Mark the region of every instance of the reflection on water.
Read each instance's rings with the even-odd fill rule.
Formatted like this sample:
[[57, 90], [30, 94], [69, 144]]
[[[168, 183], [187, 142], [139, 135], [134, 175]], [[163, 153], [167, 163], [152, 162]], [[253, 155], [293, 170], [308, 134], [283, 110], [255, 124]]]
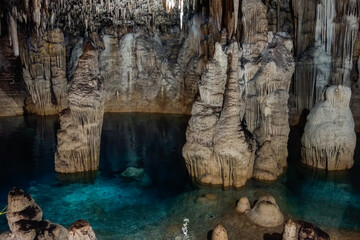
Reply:
[[[251, 181], [240, 190], [226, 190], [207, 188], [192, 188], [181, 155], [181, 149], [185, 141], [185, 133], [188, 117], [174, 115], [138, 114], [106, 114], [104, 119], [101, 149], [100, 170], [92, 173], [67, 175], [54, 173], [54, 154], [56, 146], [56, 131], [58, 127], [58, 118], [26, 117], [0, 118], [0, 158], [3, 171], [0, 175], [0, 205], [6, 205], [7, 193], [12, 186], [20, 186], [31, 193], [44, 212], [45, 218], [68, 227], [73, 222], [81, 218], [87, 219], [96, 231], [99, 239], [158, 239], [158, 235], [165, 239], [173, 239], [184, 236], [184, 219], [188, 217], [187, 234], [191, 239], [204, 239], [209, 229], [224, 220], [224, 216], [233, 213], [236, 200], [246, 195], [252, 203], [263, 193], [271, 193], [275, 195], [281, 209], [292, 217], [313, 222], [321, 226], [360, 230], [360, 162], [356, 158], [354, 168], [349, 171], [333, 173], [309, 169], [298, 163], [300, 158], [300, 142], [301, 130], [292, 128], [289, 143], [289, 166], [285, 174], [276, 182], [266, 183]], [[139, 178], [125, 178], [120, 174], [131, 166], [143, 173]], [[207, 193], [212, 193], [218, 196], [217, 201], [207, 201], [203, 196]], [[6, 217], [0, 217], [0, 231], [7, 230]], [[358, 146], [355, 155], [360, 155]]]

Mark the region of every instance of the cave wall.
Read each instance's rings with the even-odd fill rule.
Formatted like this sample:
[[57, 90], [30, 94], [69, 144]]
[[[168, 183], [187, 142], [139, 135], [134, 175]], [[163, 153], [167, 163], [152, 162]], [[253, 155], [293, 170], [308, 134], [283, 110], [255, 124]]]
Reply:
[[[277, 179], [286, 165], [289, 125], [301, 124], [305, 115], [322, 97], [328, 85], [342, 84], [352, 88], [351, 108], [354, 115], [356, 128], [360, 129], [360, 92], [359, 88], [360, 48], [359, 18], [360, 2], [355, 0], [203, 0], [168, 1], [164, 0], [117, 1], [111, 0], [53, 1], [47, 0], [0, 0], [3, 7], [0, 11], [1, 34], [0, 63], [0, 116], [20, 115], [26, 113], [42, 115], [59, 114], [63, 119], [60, 132], [66, 132], [69, 126], [86, 129], [89, 124], [97, 127], [89, 132], [97, 132], [102, 123], [101, 112], [153, 112], [191, 114], [184, 156], [190, 173], [196, 178], [208, 175], [217, 181], [204, 177], [204, 183], [239, 187], [251, 176], [267, 180]], [[93, 122], [80, 121], [77, 113], [69, 114], [86, 103], [86, 92], [97, 95], [97, 83], [101, 88], [101, 97], [94, 100], [94, 105], [102, 106], [93, 112], [81, 113], [81, 119], [90, 114]], [[78, 77], [83, 68], [89, 70], [90, 64], [99, 72], [99, 77], [83, 75], [95, 86], [83, 85]], [[235, 154], [224, 151], [235, 138], [233, 149], [242, 146], [248, 162], [240, 164]], [[85, 44], [90, 44], [97, 53], [97, 61], [84, 57]], [[214, 160], [213, 168], [228, 169], [234, 178], [216, 170], [206, 169], [209, 159]], [[250, 169], [243, 174], [232, 170], [245, 164]], [[99, 139], [99, 133], [82, 136], [78, 139]], [[200, 144], [206, 153], [199, 157], [194, 153]], [[88, 145], [91, 152], [97, 156], [99, 145]], [[60, 148], [57, 159], [61, 162], [61, 156], [77, 155], [63, 152]], [[199, 162], [198, 170], [193, 168]], [[60, 138], [67, 139], [59, 133]]]

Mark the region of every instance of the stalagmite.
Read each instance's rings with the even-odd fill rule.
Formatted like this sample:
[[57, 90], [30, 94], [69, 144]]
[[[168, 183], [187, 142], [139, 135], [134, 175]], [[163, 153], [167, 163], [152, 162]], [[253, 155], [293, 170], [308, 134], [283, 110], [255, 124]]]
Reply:
[[324, 101], [318, 103], [310, 112], [307, 118], [307, 122], [305, 127], [303, 136], [301, 141], [302, 143], [302, 162], [313, 167], [329, 170], [344, 170], [352, 167], [354, 163], [354, 153], [356, 141], [356, 135], [354, 131], [354, 120], [349, 105], [351, 94], [351, 89], [348, 87], [340, 85], [334, 85], [327, 88]]
[[[221, 45], [216, 43], [214, 57], [208, 65], [207, 69], [202, 76], [199, 88], [200, 96], [194, 104], [186, 135], [187, 141], [183, 149], [183, 154], [189, 174], [197, 181], [203, 184], [207, 184], [238, 187], [242, 187], [252, 175], [256, 143], [250, 134], [245, 133], [241, 125], [241, 121], [243, 113], [241, 105], [242, 92], [239, 87], [238, 80], [240, 70], [238, 63], [241, 54], [237, 43], [233, 43], [229, 48], [228, 57], [221, 49]], [[231, 61], [228, 62], [228, 58], [231, 54]], [[227, 70], [229, 67], [229, 76], [227, 76]]]
[[13, 47], [13, 51], [15, 56], [19, 56], [19, 46], [18, 37], [17, 28], [17, 24], [12, 15], [9, 14], [9, 29], [11, 40], [12, 45]]
[[102, 78], [99, 73], [98, 64], [98, 51], [94, 48], [92, 43], [87, 42], [80, 58], [72, 80], [69, 91], [69, 108], [62, 112], [60, 116], [60, 128], [57, 134], [58, 142], [57, 151], [55, 154], [55, 169], [57, 172], [68, 173], [90, 171], [97, 170], [99, 165], [100, 149], [100, 143], [102, 126], [104, 109], [104, 99], [105, 95]]

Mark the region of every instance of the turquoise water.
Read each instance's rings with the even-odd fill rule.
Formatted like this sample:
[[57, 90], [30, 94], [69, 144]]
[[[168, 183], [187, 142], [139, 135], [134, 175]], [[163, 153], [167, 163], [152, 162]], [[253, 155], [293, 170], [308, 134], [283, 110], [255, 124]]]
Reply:
[[[352, 170], [333, 174], [311, 170], [297, 163], [299, 159], [299, 139], [302, 131], [293, 127], [289, 143], [289, 166], [285, 174], [276, 182], [266, 183], [251, 181], [240, 190], [226, 190], [194, 187], [189, 180], [181, 154], [181, 149], [185, 141], [185, 132], [188, 118], [183, 116], [150, 114], [106, 114], [104, 120], [101, 148], [100, 168], [98, 172], [84, 175], [60, 175], [54, 173], [54, 154], [56, 147], [56, 131], [59, 125], [57, 118], [23, 117], [0, 118], [0, 154], [2, 174], [0, 176], [0, 204], [5, 206], [7, 193], [12, 186], [19, 186], [28, 191], [43, 209], [45, 218], [68, 227], [73, 222], [81, 218], [87, 219], [95, 230], [99, 239], [173, 239], [182, 235], [181, 230], [184, 217], [189, 218], [189, 234], [194, 239], [205, 239], [208, 231], [216, 224], [222, 220], [223, 216], [234, 210], [234, 203], [242, 196], [247, 196], [252, 201], [265, 192], [274, 194], [282, 210], [292, 217], [316, 223], [322, 227], [341, 228], [360, 231], [360, 169], [358, 161]], [[144, 168], [145, 174], [141, 179], [131, 180], [122, 177], [121, 173], [129, 167]], [[202, 196], [207, 193], [214, 193], [219, 197], [215, 202], [207, 202]], [[3, 215], [0, 219], [0, 231], [7, 230], [6, 219]], [[360, 154], [357, 147], [356, 156]]]

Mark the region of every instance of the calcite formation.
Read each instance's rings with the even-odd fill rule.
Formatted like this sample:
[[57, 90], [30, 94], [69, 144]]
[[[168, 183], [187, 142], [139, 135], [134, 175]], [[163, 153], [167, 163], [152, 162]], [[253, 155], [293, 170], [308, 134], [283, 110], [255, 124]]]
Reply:
[[279, 208], [274, 197], [270, 195], [263, 195], [258, 199], [256, 203], [251, 210], [249, 210], [245, 211], [245, 213], [250, 219], [251, 220], [257, 224], [264, 227], [275, 227], [281, 225], [284, 221], [284, 217]]
[[5, 232], [0, 235], [0, 240], [36, 240], [40, 239], [57, 240], [96, 240], [96, 235], [87, 221], [83, 220], [79, 220], [73, 223], [68, 230], [64, 227], [58, 224], [53, 223], [48, 220], [42, 220], [43, 214], [41, 208], [37, 205], [32, 197], [21, 189], [15, 187], [8, 193], [8, 207], [6, 215], [11, 232]]
[[249, 129], [255, 133], [259, 146], [255, 163], [253, 176], [258, 179], [267, 180], [274, 180], [283, 172], [283, 168], [287, 165], [287, 143], [290, 130], [288, 120], [288, 100], [289, 96], [288, 92], [290, 87], [291, 78], [294, 71], [294, 62], [291, 54], [292, 44], [286, 35], [276, 34], [262, 54], [261, 68], [247, 84], [247, 97], [246, 118]]
[[308, 116], [307, 121], [302, 139], [302, 162], [313, 167], [329, 170], [341, 170], [351, 168], [354, 162], [354, 153], [356, 142], [356, 135], [354, 131], [354, 122], [349, 105], [351, 94], [351, 89], [348, 87], [340, 85], [334, 85], [327, 88], [323, 101], [318, 103], [310, 112]]
[[25, 41], [22, 41], [21, 50], [21, 60], [23, 64], [23, 78], [30, 96], [28, 107], [28, 111], [34, 113], [41, 115], [54, 114], [58, 113], [68, 106], [68, 97], [66, 71], [66, 52], [63, 32], [59, 29], [56, 29], [47, 31], [47, 34], [39, 38], [31, 37]]
[[69, 107], [60, 114], [60, 128], [57, 135], [58, 143], [57, 151], [55, 155], [55, 171], [65, 173], [80, 172], [97, 170], [99, 163], [100, 147], [100, 143], [103, 119], [105, 94], [102, 77], [99, 75], [98, 62], [98, 52], [90, 42], [86, 42], [84, 49], [79, 61], [69, 88]]
[[[194, 104], [186, 135], [187, 141], [183, 149], [183, 153], [189, 173], [200, 183], [218, 185], [240, 187], [252, 176], [253, 165], [256, 145], [254, 140], [251, 135], [245, 132], [241, 125], [241, 109], [240, 105], [241, 93], [237, 82], [239, 69], [238, 60], [240, 53], [238, 43], [233, 43], [229, 48], [228, 53], [231, 57], [231, 61], [228, 63], [228, 57], [217, 42], [214, 57], [207, 67], [201, 79], [199, 87], [200, 96]], [[227, 69], [229, 69], [230, 74], [228, 79], [227, 73]]]

